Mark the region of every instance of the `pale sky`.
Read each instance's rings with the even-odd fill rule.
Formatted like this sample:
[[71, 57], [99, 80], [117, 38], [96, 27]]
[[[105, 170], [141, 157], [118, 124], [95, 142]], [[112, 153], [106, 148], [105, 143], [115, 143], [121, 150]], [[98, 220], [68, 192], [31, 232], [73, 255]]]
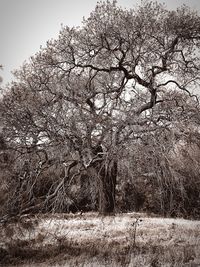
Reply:
[[[39, 51], [41, 45], [45, 46], [47, 40], [57, 37], [62, 24], [70, 26], [76, 26], [81, 25], [82, 17], [88, 17], [90, 12], [93, 10], [98, 0], [0, 0], [0, 34], [1, 38], [0, 47], [0, 65], [2, 64], [4, 69], [0, 74], [3, 78], [3, 85], [12, 80], [12, 76], [11, 71], [20, 67], [24, 61], [30, 59], [28, 58]], [[158, 0], [158, 2], [165, 3], [169, 9], [174, 9], [179, 6], [185, 4], [200, 12], [200, 0]], [[118, 4], [127, 8], [128, 8], [140, 3], [140, 0], [118, 0]]]

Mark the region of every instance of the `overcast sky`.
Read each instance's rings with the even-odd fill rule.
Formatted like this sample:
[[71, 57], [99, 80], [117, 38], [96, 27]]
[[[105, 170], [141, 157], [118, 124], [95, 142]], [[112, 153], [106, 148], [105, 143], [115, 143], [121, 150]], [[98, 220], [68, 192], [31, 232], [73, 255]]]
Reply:
[[[4, 85], [12, 79], [11, 71], [19, 67], [22, 63], [39, 50], [41, 45], [44, 46], [47, 40], [53, 38], [57, 37], [62, 24], [70, 26], [77, 26], [81, 24], [83, 16], [87, 17], [94, 8], [96, 4], [97, 0], [0, 0], [0, 34], [1, 38], [0, 49], [0, 62], [3, 66], [4, 70], [0, 72], [0, 76], [2, 76]], [[169, 9], [174, 9], [178, 6], [185, 4], [190, 6], [194, 9], [200, 11], [200, 0], [159, 0], [158, 2], [164, 2]], [[129, 8], [141, 2], [138, 0], [118, 0], [118, 3], [122, 6]]]

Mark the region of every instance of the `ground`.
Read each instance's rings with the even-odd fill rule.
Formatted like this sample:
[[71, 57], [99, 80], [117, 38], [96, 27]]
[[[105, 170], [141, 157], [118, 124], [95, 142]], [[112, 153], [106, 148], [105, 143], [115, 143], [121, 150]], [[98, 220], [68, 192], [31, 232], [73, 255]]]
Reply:
[[1, 225], [0, 254], [0, 266], [10, 266], [16, 265], [21, 267], [76, 266], [82, 266], [86, 267], [97, 266], [132, 266], [145, 267], [150, 266], [154, 267], [163, 266], [169, 267], [171, 266], [200, 267], [200, 221], [195, 221], [182, 219], [162, 218], [140, 213], [132, 213], [118, 214], [106, 217], [100, 216], [96, 213], [84, 213], [82, 214], [61, 214], [30, 216], [22, 216], [18, 222], [13, 221]]

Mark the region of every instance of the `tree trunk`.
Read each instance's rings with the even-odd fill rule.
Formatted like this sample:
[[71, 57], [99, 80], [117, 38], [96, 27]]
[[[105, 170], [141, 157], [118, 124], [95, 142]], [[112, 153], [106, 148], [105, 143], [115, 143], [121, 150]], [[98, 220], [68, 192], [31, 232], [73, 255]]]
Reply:
[[115, 202], [116, 186], [117, 166], [117, 165], [116, 161], [112, 162], [111, 162], [105, 166], [105, 165], [100, 167], [102, 168], [99, 171], [99, 176], [98, 174], [99, 182], [99, 206], [99, 210], [100, 214], [110, 214], [114, 212], [115, 208]]

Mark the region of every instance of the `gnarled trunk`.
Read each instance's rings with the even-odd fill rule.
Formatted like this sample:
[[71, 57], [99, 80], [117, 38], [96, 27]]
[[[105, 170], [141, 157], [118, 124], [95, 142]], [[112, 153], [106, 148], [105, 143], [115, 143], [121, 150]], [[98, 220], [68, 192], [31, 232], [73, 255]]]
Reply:
[[99, 196], [99, 210], [100, 214], [109, 214], [114, 212], [115, 206], [116, 183], [117, 169], [117, 163], [116, 161], [112, 161], [107, 164], [102, 166], [101, 167], [99, 171], [98, 176], [99, 184], [98, 182], [99, 187], [98, 189], [99, 193], [98, 198]]

